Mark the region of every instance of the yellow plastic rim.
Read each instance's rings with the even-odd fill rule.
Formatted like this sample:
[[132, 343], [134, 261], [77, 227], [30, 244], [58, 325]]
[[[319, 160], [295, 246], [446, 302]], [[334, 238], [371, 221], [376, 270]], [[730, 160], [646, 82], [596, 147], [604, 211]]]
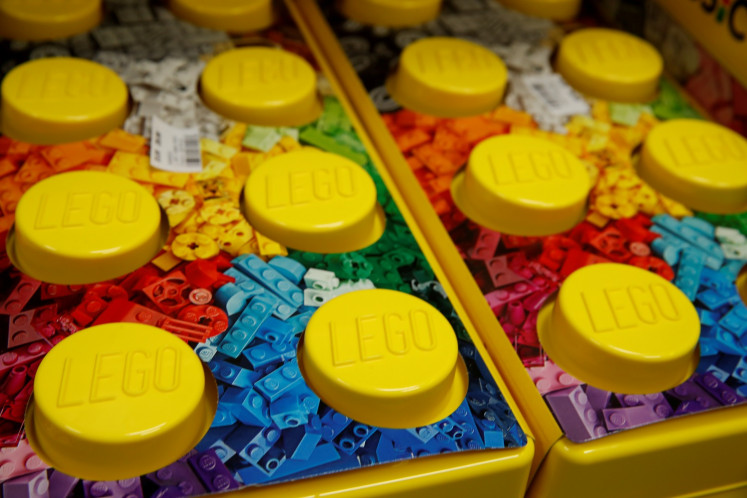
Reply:
[[201, 77], [201, 94], [206, 105], [216, 112], [236, 121], [259, 125], [276, 126], [300, 126], [315, 120], [320, 116], [322, 108], [316, 89], [316, 73], [309, 63], [299, 56], [282, 50], [264, 47], [250, 47], [226, 51], [212, 59], [206, 66]]
[[422, 24], [437, 17], [441, 6], [441, 0], [343, 0], [338, 4], [341, 13], [346, 17], [364, 24], [397, 28]]
[[385, 216], [377, 201], [375, 184], [365, 170], [355, 163], [343, 157], [313, 149], [303, 149], [278, 156], [268, 160], [251, 173], [246, 183], [242, 200], [244, 211], [249, 223], [261, 233], [291, 248], [322, 253], [348, 252], [364, 248], [374, 243], [382, 235], [385, 225]]
[[556, 69], [575, 89], [589, 96], [616, 102], [647, 102], [655, 97], [663, 67], [662, 57], [651, 44], [637, 37], [621, 31], [598, 28], [586, 28], [567, 35], [561, 42], [557, 56]]
[[717, 124], [699, 120], [679, 119], [659, 124], [650, 132], [644, 144], [640, 160], [637, 165], [637, 172], [643, 179], [658, 191], [692, 208], [712, 213], [727, 214], [736, 214], [747, 210], [747, 140], [732, 130]]
[[596, 387], [620, 393], [643, 394], [659, 392], [680, 384], [693, 374], [699, 360], [698, 340], [700, 332], [700, 319], [692, 303], [678, 288], [660, 276], [639, 268], [621, 264], [600, 264], [580, 268], [563, 283], [555, 300], [546, 304], [540, 311], [537, 326], [540, 342], [550, 358], [569, 374]]
[[34, 382], [34, 397], [27, 414], [26, 429], [32, 447], [44, 461], [64, 473], [92, 480], [116, 480], [130, 478], [161, 468], [186, 454], [201, 438], [209, 427], [217, 407], [217, 389], [211, 376], [207, 377], [202, 363], [186, 343], [168, 332], [147, 325], [128, 323], [112, 323], [89, 328], [68, 337], [53, 348], [41, 362]]
[[501, 0], [501, 3], [508, 7], [512, 8], [528, 15], [562, 21], [567, 21], [576, 17], [581, 7], [581, 0]]
[[171, 0], [169, 4], [170, 9], [179, 17], [197, 25], [217, 30], [238, 33], [261, 30], [271, 26], [275, 20], [275, 14], [273, 8], [272, 0]]
[[97, 63], [77, 58], [61, 57], [30, 61], [20, 65], [9, 72], [2, 82], [2, 105], [0, 109], [3, 134], [20, 141], [41, 144], [55, 144], [83, 140], [98, 136], [120, 126], [126, 119], [128, 112], [128, 91], [126, 85], [115, 72]]
[[386, 85], [391, 97], [404, 107], [423, 113], [445, 117], [471, 116], [492, 110], [501, 103], [509, 75], [505, 65], [499, 57], [489, 50], [477, 44], [456, 38], [433, 37], [419, 40], [409, 45], [402, 53], [397, 70], [387, 81]]
[[24, 194], [18, 203], [14, 228], [8, 239], [8, 253], [14, 265], [27, 274], [42, 281], [63, 284], [81, 284], [97, 282], [124, 275], [145, 264], [158, 253], [164, 242], [168, 224], [163, 218], [158, 204], [146, 189], [129, 179], [108, 173], [88, 171], [79, 171], [56, 175], [37, 183]]
[[39, 41], [63, 38], [86, 32], [98, 25], [102, 17], [101, 0], [73, 0], [59, 1], [37, 0], [3, 0], [0, 4], [0, 33], [5, 37], [12, 39], [30, 41]]
[[430, 304], [409, 294], [383, 289], [354, 291], [335, 298], [320, 307], [308, 324], [299, 353], [299, 362], [308, 385], [317, 393], [324, 402], [346, 416], [370, 425], [394, 428], [410, 428], [434, 423], [452, 414], [466, 396], [468, 381], [466, 367], [459, 353], [455, 334], [447, 319]]
[[547, 235], [562, 232], [573, 227], [584, 218], [591, 181], [584, 165], [572, 154], [556, 144], [539, 138], [515, 135], [506, 135], [488, 139], [480, 143], [471, 153], [468, 166], [453, 179], [451, 188], [452, 196], [456, 205], [466, 216], [482, 226], [501, 232], [529, 236]]

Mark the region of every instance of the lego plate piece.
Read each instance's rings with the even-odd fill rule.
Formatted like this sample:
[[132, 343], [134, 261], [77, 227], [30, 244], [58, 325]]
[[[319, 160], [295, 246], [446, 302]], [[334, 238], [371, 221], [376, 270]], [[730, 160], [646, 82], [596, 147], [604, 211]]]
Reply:
[[214, 0], [207, 2], [200, 0], [170, 0], [169, 6], [173, 13], [183, 19], [197, 25], [213, 29], [235, 33], [242, 33], [261, 30], [271, 26], [275, 19], [275, 13], [273, 9], [272, 0]]
[[315, 120], [321, 113], [322, 107], [316, 91], [316, 75], [312, 66], [300, 56], [278, 49], [263, 47], [249, 47], [227, 51], [215, 57], [206, 65], [200, 80], [202, 98], [207, 106], [217, 113], [234, 120], [256, 125], [275, 126], [301, 126]]
[[443, 37], [433, 37], [419, 40], [407, 46], [402, 53], [396, 72], [387, 80], [386, 86], [391, 96], [400, 104], [409, 109], [424, 113], [445, 117], [471, 116], [492, 110], [500, 104], [508, 81], [507, 69], [502, 59], [489, 50], [475, 43], [460, 39]]
[[271, 158], [257, 168], [249, 177], [245, 185], [242, 203], [249, 223], [261, 233], [293, 249], [325, 253], [335, 253], [359, 250], [373, 244], [383, 234], [385, 222], [384, 213], [377, 201], [375, 183], [362, 167], [343, 157], [311, 148], [307, 148]]
[[102, 16], [101, 0], [68, 0], [63, 2], [44, 0], [4, 0], [0, 5], [0, 32], [5, 37], [16, 40], [37, 41], [59, 39], [87, 32], [99, 24]]
[[40, 59], [24, 63], [10, 71], [3, 80], [1, 89], [2, 95], [1, 118], [3, 134], [20, 141], [42, 144], [57, 144], [93, 138], [120, 126], [126, 119], [128, 112], [128, 91], [126, 85], [115, 72], [100, 64], [82, 59], [66, 57]]
[[431, 424], [450, 415], [463, 401], [467, 392], [467, 371], [459, 352], [456, 338], [449, 322], [437, 309], [417, 297], [400, 292], [382, 289], [373, 289], [353, 292], [337, 297], [320, 307], [309, 322], [299, 354], [299, 362], [306, 381], [323, 401], [341, 413], [367, 424], [392, 428], [409, 428]]
[[146, 189], [129, 179], [112, 174], [90, 171], [78, 171], [56, 175], [34, 185], [22, 197], [17, 206], [15, 226], [8, 236], [8, 253], [15, 266], [27, 274], [42, 281], [61, 284], [81, 284], [97, 282], [124, 275], [145, 264], [158, 253], [164, 242], [168, 223], [162, 215], [159, 205]]
[[726, 214], [736, 214], [747, 210], [747, 140], [735, 132], [720, 125], [699, 120], [679, 119], [657, 125], [646, 138], [637, 167], [638, 174], [653, 187], [668, 196], [692, 208], [711, 213]]
[[441, 6], [441, 0], [342, 0], [339, 4], [339, 10], [346, 17], [361, 23], [370, 25], [392, 27], [400, 27], [413, 26], [427, 22], [437, 17]]
[[561, 21], [566, 21], [575, 18], [579, 11], [581, 6], [581, 0], [501, 0], [501, 3], [506, 6], [528, 15], [551, 19]]
[[471, 153], [467, 167], [455, 176], [452, 182], [451, 191], [455, 203], [466, 216], [481, 225], [497, 231], [526, 236], [548, 235], [569, 230], [584, 218], [591, 181], [584, 164], [564, 148], [549, 141], [529, 136], [505, 135], [488, 139], [479, 144]]
[[683, 382], [693, 374], [699, 360], [698, 340], [700, 332], [700, 323], [696, 309], [682, 291], [663, 278], [640, 268], [614, 263], [603, 263], [582, 268], [571, 274], [561, 287], [555, 299], [546, 304], [540, 311], [537, 326], [540, 341], [550, 358], [564, 370], [583, 381], [599, 388], [620, 393], [648, 394], [671, 388]]
[[34, 397], [27, 414], [27, 434], [32, 447], [42, 459], [64, 473], [92, 480], [122, 480], [155, 470], [185, 455], [206, 432], [216, 410], [217, 390], [212, 377], [206, 377], [202, 363], [186, 343], [172, 334], [152, 326], [129, 323], [112, 323], [89, 328], [64, 339], [42, 360], [35, 378]]
[[596, 28], [589, 28], [577, 31], [565, 37], [560, 45], [556, 65], [557, 71], [577, 90], [592, 97], [618, 102], [646, 102], [654, 98], [663, 66], [662, 58], [655, 48], [647, 42], [630, 34], [615, 30]]

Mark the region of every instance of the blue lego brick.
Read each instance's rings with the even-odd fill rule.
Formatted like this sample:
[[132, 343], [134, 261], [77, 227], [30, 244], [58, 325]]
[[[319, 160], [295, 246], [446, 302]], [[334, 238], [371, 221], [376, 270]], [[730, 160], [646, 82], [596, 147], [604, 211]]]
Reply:
[[226, 462], [232, 458], [237, 453], [222, 440], [218, 440], [210, 446], [210, 449], [214, 450], [216, 455], [220, 458], [222, 462]]
[[421, 442], [426, 443], [436, 435], [439, 431], [432, 425], [431, 425], [414, 428], [408, 429], [405, 430], [408, 432], [421, 441]]
[[273, 317], [270, 317], [264, 321], [260, 327], [256, 337], [266, 342], [270, 343], [285, 342], [295, 335], [293, 325]]
[[252, 298], [234, 324], [224, 335], [218, 346], [218, 351], [232, 358], [237, 358], [255, 336], [261, 325], [271, 314], [277, 303], [277, 298], [269, 295], [260, 295]]
[[448, 418], [459, 425], [462, 431], [462, 436], [459, 440], [458, 445], [464, 449], [480, 449], [484, 448], [484, 444], [476, 426], [475, 420], [471, 411], [466, 398], [460, 405]]
[[741, 338], [747, 331], [747, 307], [741, 302], [739, 302], [725, 315], [719, 320], [718, 325], [735, 334], [736, 336]]
[[224, 438], [225, 443], [235, 451], [236, 451], [241, 458], [250, 463], [256, 464], [279, 440], [281, 431], [273, 427], [268, 427], [240, 426]]
[[216, 413], [211, 424], [211, 427], [217, 427], [230, 426], [236, 423], [237, 420], [235, 416], [232, 412], [227, 406], [219, 404], [217, 408]]
[[725, 379], [721, 380], [725, 382], [729, 377], [734, 376], [737, 367], [744, 356], [738, 355], [721, 354], [718, 359], [714, 366], [718, 368], [721, 371], [727, 374]]
[[[398, 446], [393, 439], [387, 436], [381, 430], [382, 434], [378, 438], [378, 443], [375, 452], [376, 460], [381, 463], [412, 458], [414, 453], [406, 447]], [[374, 438], [378, 436], [378, 434], [374, 436]]]
[[734, 282], [745, 263], [745, 261], [741, 260], [727, 260], [724, 264], [718, 271], [730, 282]]
[[699, 362], [696, 368], [696, 373], [703, 374], [708, 372], [712, 365], [715, 365], [719, 358], [720, 354], [717, 349], [713, 346], [707, 346], [710, 348], [709, 353], [711, 354], [705, 355], [702, 352], [703, 348], [703, 344], [701, 341], [701, 357]]
[[681, 220], [682, 225], [687, 226], [696, 230], [701, 234], [711, 239], [715, 239], [715, 228], [712, 224], [705, 220], [700, 218], [692, 217], [683, 217]]
[[307, 268], [302, 264], [290, 258], [283, 256], [276, 256], [268, 262], [269, 265], [294, 284], [298, 285], [301, 281], [307, 270]]
[[733, 377], [737, 379], [742, 382], [747, 383], [747, 357], [743, 356], [739, 360], [732, 373]]
[[[340, 455], [335, 447], [329, 443], [323, 443], [315, 447], [312, 453], [307, 459], [287, 459], [283, 465], [274, 473], [273, 478], [278, 479], [290, 476], [299, 476], [308, 471], [313, 471], [316, 475], [319, 469], [336, 461], [340, 460]], [[242, 480], [247, 484], [266, 482], [270, 478], [265, 474], [252, 465], [238, 470], [238, 473]]]
[[678, 221], [668, 214], [661, 214], [653, 217], [652, 220], [658, 228], [660, 227], [694, 247], [698, 248], [706, 253], [705, 265], [717, 271], [720, 268], [724, 260], [723, 251], [717, 242], [691, 227]]
[[714, 327], [714, 335], [713, 337], [715, 346], [720, 352], [732, 355], [737, 355], [741, 356], [747, 354], [745, 347], [741, 345], [737, 336], [725, 329], [718, 327]]
[[321, 415], [322, 429], [322, 436], [325, 441], [332, 442], [338, 434], [339, 434], [353, 421], [350, 418], [330, 408]]
[[655, 227], [650, 228], [654, 233], [658, 233], [663, 236], [652, 241], [651, 248], [654, 254], [658, 256], [671, 266], [675, 266], [678, 264], [682, 250], [688, 247], [688, 244], [681, 240], [669, 234], [665, 230]]
[[701, 273], [705, 263], [705, 256], [702, 251], [691, 248], [686, 248], [681, 253], [674, 283], [692, 302], [695, 298], [699, 287]]
[[215, 449], [210, 449], [206, 451], [199, 453], [188, 458], [187, 461], [206, 488], [211, 492], [223, 492], [238, 488], [239, 484], [233, 477], [220, 458], [219, 458]]
[[291, 317], [284, 322], [291, 326], [294, 334], [297, 335], [301, 333], [305, 330], [310, 319], [313, 314], [318, 308], [312, 308], [307, 310], [299, 309], [299, 313]]
[[258, 373], [221, 360], [213, 360], [209, 362], [209, 367], [216, 379], [236, 387], [250, 387], [262, 376]]
[[718, 314], [712, 311], [701, 308], [696, 307], [700, 320], [701, 326], [710, 327], [716, 324], [720, 320], [721, 316]]
[[715, 310], [731, 302], [731, 295], [727, 293], [723, 293], [709, 288], [698, 293], [696, 297], [696, 301], [710, 310]]
[[734, 289], [734, 280], [729, 280], [722, 272], [706, 267], [702, 271], [700, 285], [725, 293], [730, 292], [733, 287]]
[[744, 398], [747, 398], [747, 383], [736, 388], [735, 390], [738, 395]]
[[291, 428], [283, 431], [281, 443], [288, 457], [292, 460], [305, 460], [310, 458], [322, 437], [322, 425], [321, 420], [318, 415], [312, 415], [309, 419], [307, 425]]
[[265, 399], [252, 389], [229, 387], [220, 399], [219, 406], [225, 406], [241, 422], [248, 425], [268, 426], [272, 423], [269, 414], [269, 407]]
[[288, 343], [275, 343], [277, 344], [261, 343], [257, 344], [245, 349], [242, 354], [255, 370], [261, 368], [271, 365], [283, 362], [296, 357], [297, 352], [296, 349], [297, 339]]
[[262, 260], [257, 256], [252, 254], [239, 256], [232, 261], [232, 264], [240, 271], [251, 277], [275, 295], [279, 297], [284, 303], [288, 305], [295, 311], [303, 304], [303, 292], [300, 288]]
[[215, 301], [226, 313], [230, 317], [238, 315], [243, 309], [252, 296], [251, 296], [240, 287], [233, 283], [226, 283], [216, 290], [214, 294]]
[[273, 476], [284, 463], [287, 459], [285, 452], [280, 446], [273, 446], [253, 465], [269, 477]]
[[485, 447], [492, 448], [502, 448], [505, 446], [505, 442], [502, 430], [496, 421], [498, 417], [492, 410], [488, 409], [483, 412], [481, 417], [476, 420], [476, 424], [478, 431], [482, 437]]
[[270, 405], [270, 414], [273, 421], [279, 428], [295, 427], [301, 424], [307, 423], [308, 417], [317, 413], [320, 403], [320, 399], [305, 383], [301, 383], [290, 390]]
[[376, 432], [376, 428], [359, 422], [354, 421], [336, 436], [333, 442], [338, 449], [344, 453], [351, 455], [372, 435]]
[[304, 382], [303, 378], [298, 367], [297, 359], [293, 359], [279, 367], [275, 370], [258, 381], [255, 387], [268, 401], [273, 402], [285, 393], [297, 385]]
[[211, 427], [195, 447], [196, 450], [201, 451], [207, 450], [209, 447], [229, 434], [234, 430], [235, 426], [220, 426], [216, 427]]

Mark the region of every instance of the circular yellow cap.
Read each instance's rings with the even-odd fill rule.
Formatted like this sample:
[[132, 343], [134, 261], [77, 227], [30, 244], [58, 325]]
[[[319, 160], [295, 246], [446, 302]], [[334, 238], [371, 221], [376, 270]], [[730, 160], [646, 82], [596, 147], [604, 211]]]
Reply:
[[387, 81], [387, 88], [391, 96], [400, 104], [409, 109], [428, 114], [445, 117], [471, 116], [492, 110], [501, 103], [509, 75], [505, 65], [499, 57], [489, 50], [475, 43], [455, 38], [433, 37], [419, 40], [407, 46], [402, 53], [397, 70]]
[[20, 141], [42, 144], [53, 144], [84, 140], [103, 134], [121, 125], [126, 119], [128, 112], [128, 91], [126, 85], [115, 72], [102, 65], [83, 59], [61, 57], [34, 60], [20, 65], [9, 72], [1, 84], [2, 102], [0, 120], [3, 134]]
[[557, 58], [556, 69], [575, 89], [589, 96], [617, 102], [645, 102], [654, 98], [663, 66], [662, 58], [653, 46], [640, 38], [621, 31], [598, 28], [590, 28], [577, 31], [565, 37], [561, 42]]
[[628, 265], [608, 263], [584, 267], [571, 274], [561, 287], [556, 299], [546, 304], [540, 311], [537, 326], [540, 342], [550, 358], [569, 374], [596, 387], [621, 393], [646, 394], [665, 390], [684, 382], [694, 372], [699, 360], [698, 340], [700, 332], [700, 320], [692, 303], [677, 287], [654, 273]]
[[570, 20], [576, 17], [580, 9], [582, 0], [499, 0], [506, 6], [528, 15], [562, 21]]
[[373, 289], [353, 292], [339, 296], [322, 305], [309, 321], [299, 353], [299, 361], [307, 383], [325, 403], [345, 415], [361, 422], [381, 427], [406, 428], [430, 424], [449, 416], [464, 399], [467, 389], [467, 371], [459, 353], [455, 334], [447, 319], [429, 303], [406, 293], [382, 289]]
[[143, 187], [129, 179], [108, 173], [88, 171], [77, 171], [52, 176], [34, 185], [23, 195], [18, 203], [14, 228], [8, 238], [8, 253], [15, 266], [27, 274], [42, 281], [61, 284], [81, 284], [97, 282], [121, 276], [145, 264], [158, 253], [164, 242], [168, 223], [163, 220], [158, 203]]
[[483, 141], [471, 153], [467, 167], [454, 177], [451, 187], [452, 196], [459, 209], [469, 218], [481, 225], [494, 230], [511, 234], [530, 236], [547, 235], [566, 231], [584, 219], [591, 182], [585, 166], [569, 151], [549, 141], [534, 137], [515, 135], [503, 135]]
[[69, 336], [52, 349], [41, 362], [35, 378], [33, 401], [28, 410], [26, 429], [32, 447], [43, 460], [62, 472], [91, 480], [117, 480], [133, 477], [155, 470], [176, 460], [191, 450], [208, 429], [217, 406], [217, 390], [194, 351], [183, 341], [172, 334], [151, 326], [131, 323], [113, 323], [93, 327]]
[[384, 232], [385, 216], [377, 201], [375, 184], [365, 170], [355, 163], [343, 157], [313, 149], [302, 149], [271, 158], [257, 168], [247, 179], [242, 200], [243, 208], [249, 223], [261, 233], [289, 247], [305, 251], [325, 253], [349, 252], [364, 248], [374, 243]]
[[261, 30], [271, 26], [275, 19], [272, 0], [212, 0], [208, 2], [201, 0], [170, 0], [169, 5], [173, 13], [179, 17], [197, 25], [222, 31], [237, 33]]
[[322, 107], [316, 91], [316, 74], [311, 65], [300, 56], [278, 49], [263, 47], [249, 47], [230, 50], [215, 57], [206, 66], [201, 77], [201, 94], [206, 105], [216, 112], [236, 121], [267, 126], [298, 126], [309, 123], [319, 117]]
[[342, 0], [339, 4], [339, 9], [344, 16], [363, 24], [391, 27], [395, 28], [399, 27], [412, 26], [424, 23], [437, 17], [441, 6], [441, 0]]
[[678, 119], [659, 124], [653, 128], [644, 143], [640, 160], [637, 164], [637, 171], [641, 178], [663, 194], [694, 209], [721, 214], [735, 214], [747, 210], [747, 140], [732, 130], [717, 124], [698, 120]]
[[743, 266], [739, 273], [737, 277], [736, 284], [739, 296], [746, 305], [747, 303], [747, 266]]
[[86, 32], [98, 25], [102, 17], [101, 0], [2, 0], [0, 4], [0, 31], [3, 37], [20, 40], [31, 41], [49, 40], [67, 37]]

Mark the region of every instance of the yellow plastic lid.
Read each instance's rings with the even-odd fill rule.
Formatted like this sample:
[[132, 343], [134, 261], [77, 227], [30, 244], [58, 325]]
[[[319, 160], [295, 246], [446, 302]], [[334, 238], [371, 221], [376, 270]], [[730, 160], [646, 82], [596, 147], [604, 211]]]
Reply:
[[692, 303], [677, 287], [654, 273], [629, 265], [607, 263], [583, 267], [570, 275], [562, 285], [555, 299], [540, 309], [537, 326], [540, 342], [550, 358], [569, 374], [593, 386], [616, 392], [634, 394], [647, 394], [669, 389], [683, 382], [693, 374], [699, 360], [698, 340], [700, 332], [700, 320]]
[[641, 178], [663, 194], [694, 209], [721, 214], [735, 214], [747, 210], [747, 140], [736, 132], [720, 125], [700, 120], [678, 119], [656, 125], [645, 140], [637, 170]]
[[112, 323], [93, 327], [70, 336], [54, 347], [42, 360], [35, 378], [33, 402], [28, 408], [26, 428], [32, 448], [46, 462], [64, 473], [91, 480], [117, 480], [133, 477], [156, 470], [177, 460], [195, 446], [208, 429], [217, 408], [217, 389], [211, 377], [207, 377], [202, 363], [192, 349], [181, 339], [156, 327], [132, 323]]
[[1, 83], [2, 103], [0, 109], [3, 134], [20, 141], [42, 144], [55, 144], [83, 140], [98, 136], [120, 126], [126, 119], [128, 112], [128, 91], [126, 85], [115, 72], [100, 64], [82, 59], [61, 57], [33, 60], [20, 65], [9, 72]]
[[741, 299], [747, 305], [747, 266], [743, 266], [739, 273], [737, 277], [736, 284], [737, 289]]
[[500, 0], [501, 3], [506, 6], [528, 15], [562, 21], [566, 21], [575, 18], [579, 11], [581, 6], [581, 0]]
[[165, 240], [169, 222], [162, 219], [159, 205], [146, 189], [129, 179], [108, 173], [89, 171], [78, 171], [56, 175], [43, 180], [31, 187], [21, 198], [17, 206], [14, 227], [8, 237], [8, 253], [15, 266], [28, 275], [46, 282], [71, 285], [97, 282], [121, 276], [145, 264], [159, 252]]
[[206, 66], [201, 77], [201, 94], [206, 105], [218, 113], [236, 121], [259, 125], [274, 126], [299, 126], [315, 120], [321, 113], [322, 107], [316, 91], [316, 73], [310, 64], [299, 56], [279, 49], [263, 47], [250, 47], [230, 50], [215, 57]]
[[247, 179], [242, 200], [243, 209], [250, 224], [264, 235], [288, 247], [305, 251], [328, 253], [348, 252], [362, 249], [376, 242], [383, 233], [385, 225], [385, 216], [377, 201], [375, 184], [365, 170], [357, 164], [343, 157], [313, 149], [306, 148], [271, 158], [258, 167]]
[[468, 381], [466, 367], [459, 353], [455, 334], [447, 319], [430, 304], [412, 295], [386, 289], [372, 289], [348, 293], [334, 298], [321, 306], [308, 323], [298, 360], [307, 383], [325, 403], [348, 417], [370, 425], [394, 428], [408, 428], [430, 424], [449, 416], [465, 398]]
[[32, 41], [50, 40], [67, 37], [86, 32], [98, 25], [102, 17], [101, 0], [71, 0], [61, 1], [39, 0], [2, 0], [0, 4], [0, 32], [3, 37], [19, 40]]
[[547, 235], [566, 231], [584, 219], [591, 181], [583, 163], [567, 150], [549, 141], [529, 136], [504, 135], [485, 140], [472, 150], [467, 167], [454, 177], [451, 187], [452, 196], [456, 205], [468, 218], [485, 227], [505, 233], [529, 236]]
[[237, 33], [262, 30], [272, 25], [275, 19], [272, 0], [170, 0], [169, 7], [175, 15], [194, 24], [213, 29]]
[[338, 5], [341, 13], [348, 18], [364, 24], [391, 27], [399, 27], [412, 26], [424, 23], [437, 17], [441, 6], [441, 0], [342, 0]]
[[398, 103], [409, 109], [428, 114], [445, 117], [471, 116], [492, 110], [501, 103], [509, 75], [505, 65], [498, 55], [475, 43], [455, 38], [433, 37], [419, 40], [407, 46], [402, 53], [397, 70], [387, 81], [386, 85], [389, 93]]
[[655, 97], [663, 67], [662, 57], [651, 44], [633, 35], [620, 31], [598, 28], [588, 28], [579, 30], [568, 35], [561, 42], [557, 58], [556, 69], [575, 89], [589, 96], [616, 102], [647, 102]]

